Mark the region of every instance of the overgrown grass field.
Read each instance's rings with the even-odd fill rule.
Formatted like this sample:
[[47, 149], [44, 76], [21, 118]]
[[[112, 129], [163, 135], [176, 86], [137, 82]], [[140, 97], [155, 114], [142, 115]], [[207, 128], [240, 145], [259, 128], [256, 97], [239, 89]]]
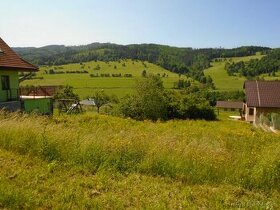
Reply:
[[[142, 77], [143, 70], [146, 70], [147, 74], [160, 74], [164, 83], [164, 87], [168, 89], [173, 88], [175, 82], [179, 80], [179, 75], [166, 70], [156, 65], [147, 62], [127, 60], [123, 60], [119, 61], [114, 61], [107, 62], [97, 61], [85, 62], [81, 64], [80, 63], [63, 65], [59, 66], [42, 66], [36, 76], [39, 77], [43, 77], [43, 79], [39, 79], [27, 80], [21, 83], [22, 86], [29, 85], [70, 85], [74, 87], [74, 91], [78, 94], [83, 98], [91, 95], [95, 90], [102, 89], [108, 94], [114, 94], [120, 97], [130, 93], [133, 93], [136, 79]], [[47, 74], [45, 73], [51, 69], [55, 71], [87, 71], [90, 73], [82, 74], [75, 73], [61, 74]], [[90, 74], [98, 75], [105, 74], [110, 74], [111, 77], [90, 77]], [[122, 77], [112, 77], [111, 74], [121, 74]], [[126, 74], [132, 74], [132, 78], [123, 77]], [[94, 70], [99, 66], [101, 68], [98, 70]], [[165, 77], [161, 76], [165, 75]]]
[[224, 120], [212, 122], [198, 121], [139, 122], [133, 120], [89, 113], [71, 116], [67, 115], [55, 116], [50, 119], [46, 117], [0, 113], [0, 208], [15, 209], [136, 209], [280, 209], [280, 140], [279, 135], [263, 132], [244, 122]]

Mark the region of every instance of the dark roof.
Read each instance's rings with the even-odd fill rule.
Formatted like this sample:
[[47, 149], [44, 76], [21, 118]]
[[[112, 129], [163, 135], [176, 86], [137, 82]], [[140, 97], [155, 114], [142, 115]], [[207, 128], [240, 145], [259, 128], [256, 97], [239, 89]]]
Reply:
[[239, 102], [227, 101], [217, 101], [216, 106], [218, 108], [227, 108], [242, 109], [243, 107], [243, 102]]
[[20, 94], [24, 96], [54, 96], [57, 91], [62, 88], [59, 86], [39, 86], [37, 87], [21, 87], [20, 90]]
[[24, 71], [38, 71], [38, 67], [35, 66], [26, 61], [16, 54], [0, 37], [0, 70], [5, 70]]
[[280, 108], [280, 81], [246, 81], [244, 85], [245, 89], [246, 98], [246, 102], [248, 107], [255, 107], [276, 108]]

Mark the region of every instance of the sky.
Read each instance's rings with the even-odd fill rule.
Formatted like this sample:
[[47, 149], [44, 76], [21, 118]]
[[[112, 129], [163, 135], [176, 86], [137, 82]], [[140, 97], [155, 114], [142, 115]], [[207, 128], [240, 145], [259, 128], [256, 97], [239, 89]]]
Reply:
[[13, 47], [38, 47], [55, 44], [72, 45], [81, 45], [96, 42], [108, 42], [120, 44], [129, 44], [152, 43], [183, 47], [203, 48], [208, 47], [217, 47], [230, 48], [248, 45], [275, 47], [280, 47], [280, 0], [0, 0], [0, 37]]

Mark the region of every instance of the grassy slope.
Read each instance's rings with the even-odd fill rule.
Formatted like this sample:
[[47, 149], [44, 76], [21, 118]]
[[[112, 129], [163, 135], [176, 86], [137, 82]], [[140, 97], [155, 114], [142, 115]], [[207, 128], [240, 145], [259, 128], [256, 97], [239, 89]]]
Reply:
[[[178, 80], [178, 74], [173, 73], [162, 68], [156, 65], [146, 62], [145, 61], [146, 67], [143, 66], [142, 62], [138, 61], [125, 60], [127, 61], [115, 62], [111, 62], [107, 63], [99, 61], [85, 62], [85, 66], [83, 70], [80, 64], [71, 64], [59, 66], [56, 67], [61, 67], [64, 69], [58, 69], [58, 71], [63, 71], [86, 70], [90, 72], [87, 74], [57, 74], [53, 75], [45, 74], [45, 70], [53, 69], [53, 67], [41, 67], [39, 73], [37, 73], [37, 76], [42, 76], [45, 78], [42, 80], [31, 80], [25, 81], [20, 85], [64, 85], [68, 84], [74, 87], [76, 92], [82, 97], [86, 97], [92, 94], [93, 91], [97, 89], [103, 89], [109, 94], [115, 94], [118, 96], [123, 96], [128, 93], [131, 93], [135, 84], [135, 79], [140, 78], [143, 70], [146, 69], [147, 73], [150, 73], [163, 75], [164, 73], [168, 75], [168, 78], [163, 78], [165, 88], [172, 88], [174, 83], [174, 82]], [[132, 74], [134, 78], [115, 78], [117, 77], [103, 78], [100, 77], [96, 78], [90, 78], [89, 74], [96, 74], [96, 73], [101, 74], [109, 73], [110, 74]], [[102, 68], [99, 70], [93, 70], [98, 65]], [[125, 67], [121, 66], [125, 62]], [[114, 69], [114, 66], [117, 66], [117, 69]]]
[[[209, 68], [204, 71], [206, 75], [210, 75], [212, 77], [217, 90], [227, 91], [236, 90], [241, 90], [243, 89], [243, 85], [246, 78], [242, 77], [233, 76], [229, 76], [224, 68], [226, 61], [221, 61], [219, 62], [213, 62], [211, 63], [212, 67]], [[261, 55], [254, 55], [256, 56], [252, 56], [233, 58], [228, 58], [228, 60], [230, 59], [235, 62], [244, 61], [248, 61], [251, 59], [259, 59], [263, 56]], [[267, 79], [274, 79], [271, 77], [269, 78], [264, 78]]]
[[270, 209], [276, 209], [280, 207], [280, 175], [279, 160], [280, 142], [278, 136], [260, 131], [245, 123], [225, 120], [215, 122], [195, 121], [172, 121], [163, 123], [137, 122], [132, 120], [92, 114], [88, 114], [73, 116], [61, 116], [50, 119], [34, 116], [22, 116], [15, 114], [8, 116], [0, 113], [0, 208], [70, 208], [82, 209], [89, 208], [109, 208], [122, 209], [126, 208], [175, 209], [185, 208], [192, 209], [227, 209], [231, 208]]

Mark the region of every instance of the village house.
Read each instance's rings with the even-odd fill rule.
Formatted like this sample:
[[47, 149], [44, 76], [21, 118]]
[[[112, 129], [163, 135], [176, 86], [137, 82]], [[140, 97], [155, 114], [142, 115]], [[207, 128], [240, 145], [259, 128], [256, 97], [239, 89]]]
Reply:
[[4, 109], [8, 111], [13, 111], [22, 110], [27, 112], [31, 112], [35, 111], [42, 114], [52, 114], [52, 101], [51, 97], [44, 95], [39, 96], [39, 95], [20, 95], [19, 79], [18, 72], [37, 72], [39, 68], [20, 58], [0, 37], [0, 109]]
[[261, 114], [266, 115], [270, 113], [276, 112], [280, 112], [280, 81], [246, 81], [244, 85], [245, 92], [246, 98], [246, 103], [244, 108], [245, 118], [246, 121], [255, 123]]

